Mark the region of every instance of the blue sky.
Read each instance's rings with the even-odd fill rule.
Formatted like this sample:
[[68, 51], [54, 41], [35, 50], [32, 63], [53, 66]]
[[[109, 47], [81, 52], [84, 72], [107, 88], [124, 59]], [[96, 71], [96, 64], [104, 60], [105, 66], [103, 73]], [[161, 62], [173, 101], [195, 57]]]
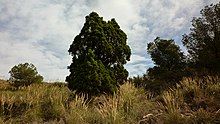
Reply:
[[183, 33], [189, 33], [191, 25], [191, 21], [193, 17], [198, 17], [201, 9], [206, 5], [219, 2], [216, 0], [138, 0], [60, 0], [17, 0], [13, 1], [5, 0], [0, 0], [0, 48], [0, 78], [5, 78], [6, 80], [9, 76], [8, 71], [15, 65], [26, 62], [33, 63], [37, 68], [39, 73], [48, 81], [64, 81], [66, 76], [70, 74], [66, 67], [71, 64], [71, 57], [67, 51], [74, 38], [80, 31], [84, 23], [86, 14], [87, 15], [94, 10], [107, 21], [114, 17], [128, 37], [128, 43], [132, 51], [131, 61], [127, 63], [126, 67], [130, 74], [130, 76], [141, 75], [145, 73], [147, 68], [152, 67], [153, 63], [150, 58], [146, 53], [146, 44], [154, 40], [158, 36], [165, 39], [174, 39], [180, 46]]

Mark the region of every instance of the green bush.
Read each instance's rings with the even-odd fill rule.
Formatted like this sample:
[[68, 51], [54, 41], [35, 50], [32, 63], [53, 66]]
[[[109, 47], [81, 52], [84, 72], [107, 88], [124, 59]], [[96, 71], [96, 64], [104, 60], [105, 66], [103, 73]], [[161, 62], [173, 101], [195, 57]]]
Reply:
[[43, 77], [42, 76], [38, 74], [36, 67], [32, 64], [26, 63], [22, 64], [15, 65], [10, 71], [9, 70], [10, 76], [9, 80], [13, 86], [18, 87], [23, 86], [27, 86], [34, 83], [41, 83], [43, 81]]

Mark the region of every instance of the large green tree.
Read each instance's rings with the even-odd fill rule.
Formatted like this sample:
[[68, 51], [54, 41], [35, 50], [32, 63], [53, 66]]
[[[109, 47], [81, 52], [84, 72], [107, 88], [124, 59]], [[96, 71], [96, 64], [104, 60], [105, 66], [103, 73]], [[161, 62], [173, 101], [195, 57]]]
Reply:
[[180, 49], [174, 42], [174, 40], [163, 40], [158, 37], [152, 42], [148, 43], [147, 47], [147, 51], [150, 55], [155, 65], [153, 68], [149, 68], [147, 71], [147, 76], [148, 76], [150, 80], [148, 82], [147, 88], [148, 88], [155, 91], [160, 91], [167, 88], [171, 86], [174, 86], [177, 82], [181, 80], [183, 75], [185, 64], [185, 57], [183, 53]]
[[80, 33], [76, 36], [69, 49], [68, 52], [73, 56], [71, 65], [67, 68], [70, 70], [70, 75], [66, 77], [66, 81], [68, 82], [68, 86], [71, 90], [75, 90], [81, 93], [87, 93], [96, 95], [102, 93], [112, 93], [116, 92], [117, 88], [127, 79], [128, 75], [128, 71], [123, 66], [130, 58], [131, 52], [130, 47], [126, 44], [127, 37], [125, 33], [121, 30], [115, 19], [112, 19], [106, 23], [101, 16], [100, 18], [97, 13], [93, 12], [86, 16], [86, 20], [82, 29]]
[[205, 72], [212, 73], [219, 73], [220, 71], [220, 2], [219, 2], [215, 5], [211, 4], [213, 5], [207, 6], [201, 10], [201, 13], [202, 17], [193, 18], [191, 31], [189, 35], [183, 35], [183, 43], [187, 48], [192, 65], [197, 71], [202, 72], [207, 71]]
[[41, 83], [43, 81], [43, 77], [39, 74], [38, 75], [37, 69], [32, 63], [28, 64], [30, 63], [23, 63], [25, 64], [20, 64], [16, 65], [9, 71], [10, 75], [10, 76], [9, 80], [12, 82], [11, 84], [16, 87], [23, 86], [27, 86], [34, 83]]

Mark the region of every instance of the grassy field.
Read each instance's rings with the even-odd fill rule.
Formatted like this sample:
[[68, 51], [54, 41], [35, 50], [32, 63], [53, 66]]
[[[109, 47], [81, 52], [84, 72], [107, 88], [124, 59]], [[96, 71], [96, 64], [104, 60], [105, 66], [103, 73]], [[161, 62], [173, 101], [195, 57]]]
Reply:
[[141, 88], [135, 88], [133, 84], [129, 83], [122, 85], [119, 92], [113, 96], [108, 96], [104, 95], [88, 100], [86, 95], [78, 95], [68, 89], [65, 84], [61, 84], [57, 83], [53, 84], [51, 83], [37, 84], [26, 87], [22, 87], [18, 89], [15, 89], [9, 85], [9, 83], [3, 80], [0, 80], [0, 124], [30, 123], [39, 124], [45, 123], [50, 124], [54, 123], [63, 124], [94, 124], [92, 123], [101, 124], [156, 124], [154, 123], [163, 124], [173, 124], [171, 123], [180, 124], [220, 124], [220, 78], [216, 77], [207, 77], [203, 79], [197, 78], [187, 78], [183, 79], [182, 83], [175, 88], [164, 92], [158, 96], [154, 96], [149, 92]]

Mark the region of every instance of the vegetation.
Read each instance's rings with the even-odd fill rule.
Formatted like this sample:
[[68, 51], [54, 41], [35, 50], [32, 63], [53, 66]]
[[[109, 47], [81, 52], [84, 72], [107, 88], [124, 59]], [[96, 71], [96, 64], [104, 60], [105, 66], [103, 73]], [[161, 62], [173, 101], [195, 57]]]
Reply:
[[151, 57], [154, 62], [155, 66], [148, 69], [146, 74], [141, 77], [139, 76], [134, 78], [130, 80], [138, 85], [143, 85], [146, 89], [158, 94], [170, 88], [175, 87], [178, 82], [184, 77], [201, 76], [201, 77], [209, 75], [219, 75], [220, 73], [220, 39], [220, 2], [215, 5], [206, 6], [201, 12], [202, 17], [195, 18], [192, 20], [192, 24], [193, 28], [191, 28], [191, 33], [188, 35], [183, 35], [183, 43], [186, 47], [189, 54], [186, 57], [181, 51], [179, 47], [175, 44], [173, 40], [165, 40], [158, 37], [152, 42], [148, 43], [147, 50]]
[[76, 36], [69, 49], [69, 53], [73, 56], [72, 63], [68, 68], [71, 74], [65, 78], [68, 84], [60, 82], [48, 83], [42, 83], [43, 77], [39, 75], [34, 65], [26, 63], [15, 66], [8, 72], [11, 74], [10, 81], [0, 80], [0, 123], [56, 123], [63, 124], [67, 123], [84, 124], [91, 124], [95, 123], [102, 124], [131, 124], [135, 123], [142, 124], [170, 124], [174, 123], [181, 124], [216, 124], [220, 123], [220, 64], [219, 66], [220, 54], [219, 48], [220, 40], [220, 15], [220, 1], [218, 4], [207, 6], [201, 11], [202, 17], [192, 19], [193, 27], [190, 34], [183, 36], [183, 43], [187, 48], [189, 55], [185, 56], [178, 46], [171, 40], [165, 40], [158, 37], [152, 42], [148, 44], [147, 50], [155, 64], [154, 68], [149, 68], [146, 74], [132, 78], [127, 81], [128, 72], [123, 66], [129, 60], [131, 52], [129, 47], [126, 43], [126, 35], [120, 28], [116, 21], [113, 19], [107, 22], [102, 20], [104, 19], [94, 12], [86, 17], [86, 21], [79, 35]]
[[15, 65], [9, 72], [10, 74], [10, 78], [9, 79], [12, 85], [16, 87], [23, 86], [27, 86], [34, 83], [41, 83], [43, 81], [43, 77], [42, 76], [38, 74], [36, 67], [32, 64], [26, 63], [22, 64]]
[[123, 66], [130, 58], [131, 51], [129, 47], [126, 43], [127, 37], [125, 33], [121, 30], [114, 18], [107, 22], [100, 17], [97, 13], [93, 12], [86, 16], [86, 21], [79, 35], [76, 36], [72, 44], [71, 44], [68, 52], [73, 56], [72, 63], [68, 68], [70, 71], [70, 75], [65, 78], [68, 83], [68, 87], [72, 90], [76, 90], [77, 93], [87, 93], [90, 95], [98, 95], [103, 93], [112, 94], [116, 92], [119, 85], [123, 84], [126, 80], [128, 76], [128, 72]]
[[148, 80], [149, 84], [153, 84], [152, 83], [155, 85], [147, 85], [146, 87], [156, 92], [158, 92], [164, 89], [166, 89], [172, 86], [173, 86], [182, 79], [185, 67], [185, 57], [178, 46], [175, 44], [173, 40], [165, 40], [161, 39], [158, 37], [152, 42], [148, 43], [147, 51], [150, 55], [155, 65], [153, 68], [149, 68], [147, 71]]
[[27, 87], [21, 87], [17, 90], [11, 90], [11, 86], [5, 81], [1, 81], [2, 86], [0, 89], [0, 123], [58, 123], [62, 124], [66, 123], [85, 124], [92, 123], [107, 124], [118, 124], [137, 123], [141, 124], [146, 123], [163, 123], [167, 124], [174, 123], [190, 124], [201, 123], [220, 123], [220, 78], [208, 76], [203, 78], [184, 78], [177, 87], [164, 92], [160, 95], [154, 96], [150, 91], [146, 91], [142, 88], [137, 88], [131, 83], [126, 83], [122, 85], [118, 93], [113, 96], [105, 95], [101, 95], [90, 100], [85, 93], [80, 95], [70, 91], [66, 85], [54, 85], [51, 83], [37, 84], [33, 84]]
[[189, 57], [192, 67], [193, 68], [198, 72], [203, 73], [219, 73], [220, 71], [220, 43], [220, 2], [215, 5], [206, 6], [201, 12], [202, 17], [195, 18], [192, 20], [192, 24], [193, 28], [191, 28], [191, 33], [188, 35], [185, 34], [183, 37], [183, 43], [187, 48], [188, 52], [190, 56]]

